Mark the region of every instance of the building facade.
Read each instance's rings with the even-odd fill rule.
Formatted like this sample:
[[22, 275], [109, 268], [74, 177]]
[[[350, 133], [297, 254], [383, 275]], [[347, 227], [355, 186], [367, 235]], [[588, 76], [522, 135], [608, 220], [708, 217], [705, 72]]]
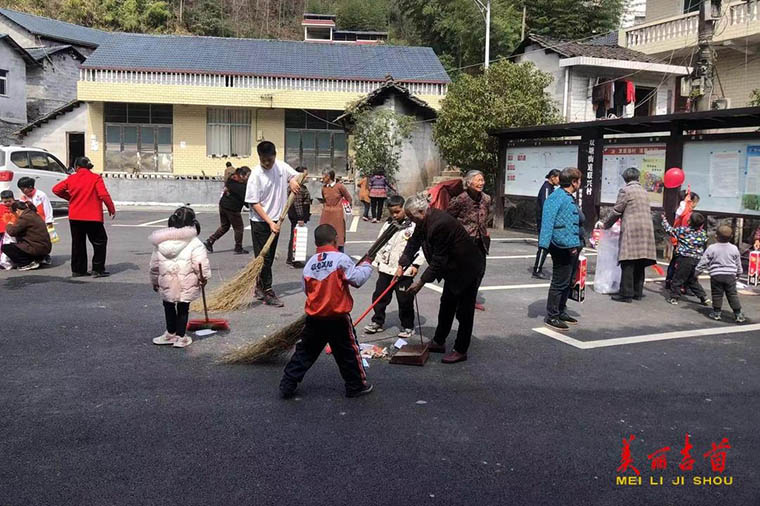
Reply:
[[[716, 9], [717, 17], [712, 44], [715, 61], [715, 77], [710, 102], [714, 108], [738, 108], [750, 105], [750, 97], [753, 90], [760, 87], [760, 0], [721, 1], [712, 0], [709, 4]], [[623, 30], [619, 33], [619, 45], [638, 51], [662, 60], [696, 62], [698, 46], [700, 7], [704, 2], [693, 0], [646, 0], [646, 16], [643, 23]], [[688, 95], [688, 82], [681, 91], [680, 82], [677, 86], [679, 97], [676, 112], [689, 110]]]
[[313, 174], [326, 168], [347, 174], [348, 147], [345, 133], [334, 120], [353, 102], [382, 86], [390, 75], [431, 106], [438, 109], [450, 80], [432, 49], [397, 46], [231, 39], [205, 37], [124, 35], [102, 44], [82, 65], [78, 86], [78, 99], [88, 104], [85, 150], [96, 166], [112, 172], [161, 172], [182, 175], [219, 175], [229, 160], [236, 166], [256, 164], [255, 145], [264, 139], [274, 142], [281, 156], [293, 165], [305, 165]]

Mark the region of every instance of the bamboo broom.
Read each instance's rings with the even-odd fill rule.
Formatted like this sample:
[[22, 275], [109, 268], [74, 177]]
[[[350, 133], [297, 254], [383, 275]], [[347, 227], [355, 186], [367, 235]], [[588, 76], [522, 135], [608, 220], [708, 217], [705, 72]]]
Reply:
[[[291, 347], [297, 343], [304, 328], [306, 320], [306, 314], [270, 335], [256, 341], [241, 346], [222, 357], [219, 362], [231, 364], [250, 364], [271, 361], [288, 351]], [[364, 256], [359, 260], [357, 264], [368, 258], [374, 258], [383, 246], [390, 240], [400, 228], [394, 221], [376, 241]]]
[[[228, 312], [246, 307], [252, 303], [254, 296], [254, 290], [257, 284], [265, 259], [277, 234], [271, 233], [259, 254], [252, 260], [232, 279], [209, 294], [207, 305], [209, 311]], [[293, 203], [296, 196], [292, 191], [277, 222], [282, 224], [284, 219]], [[191, 310], [196, 311], [203, 310], [202, 304], [197, 300], [191, 304]], [[297, 181], [301, 184], [306, 174], [298, 174]]]

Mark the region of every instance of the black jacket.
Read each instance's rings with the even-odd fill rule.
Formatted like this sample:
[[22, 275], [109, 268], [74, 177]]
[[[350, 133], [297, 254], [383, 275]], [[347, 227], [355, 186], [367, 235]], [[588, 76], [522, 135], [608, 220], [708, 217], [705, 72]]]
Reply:
[[537, 197], [537, 207], [536, 211], [537, 221], [537, 228], [540, 229], [541, 225], [542, 218], [542, 214], [544, 203], [548, 197], [553, 192], [555, 188], [549, 181], [545, 181], [541, 187]]
[[246, 183], [240, 182], [230, 178], [225, 182], [226, 191], [219, 201], [219, 207], [236, 212], [240, 212], [245, 204]]
[[420, 280], [426, 283], [436, 280], [444, 279], [447, 283], [453, 283], [455, 292], [468, 286], [481, 277], [485, 269], [484, 258], [475, 243], [461, 224], [447, 212], [434, 208], [430, 208], [424, 222], [416, 227], [414, 233], [408, 242], [398, 263], [405, 268], [410, 264], [413, 257], [421, 247], [429, 266], [422, 274]]

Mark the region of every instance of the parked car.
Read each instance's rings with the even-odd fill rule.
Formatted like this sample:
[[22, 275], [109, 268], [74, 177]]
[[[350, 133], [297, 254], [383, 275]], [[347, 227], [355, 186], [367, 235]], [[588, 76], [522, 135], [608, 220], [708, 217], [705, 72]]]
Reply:
[[35, 187], [47, 194], [54, 209], [68, 209], [68, 202], [56, 196], [52, 191], [53, 186], [67, 177], [69, 170], [54, 156], [44, 149], [32, 147], [0, 145], [0, 191], [9, 189], [13, 191], [15, 196], [19, 199], [20, 193], [17, 184], [19, 179], [23, 177], [30, 177], [36, 180]]

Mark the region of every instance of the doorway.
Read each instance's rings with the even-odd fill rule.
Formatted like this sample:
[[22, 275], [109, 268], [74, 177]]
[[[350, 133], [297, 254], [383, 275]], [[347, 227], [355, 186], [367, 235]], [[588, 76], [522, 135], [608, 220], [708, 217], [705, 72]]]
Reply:
[[634, 117], [651, 116], [654, 109], [653, 106], [656, 102], [656, 88], [636, 86], [635, 91], [635, 100]]
[[85, 156], [85, 134], [82, 132], [67, 132], [67, 158], [68, 168], [72, 168], [75, 160], [79, 157]]

